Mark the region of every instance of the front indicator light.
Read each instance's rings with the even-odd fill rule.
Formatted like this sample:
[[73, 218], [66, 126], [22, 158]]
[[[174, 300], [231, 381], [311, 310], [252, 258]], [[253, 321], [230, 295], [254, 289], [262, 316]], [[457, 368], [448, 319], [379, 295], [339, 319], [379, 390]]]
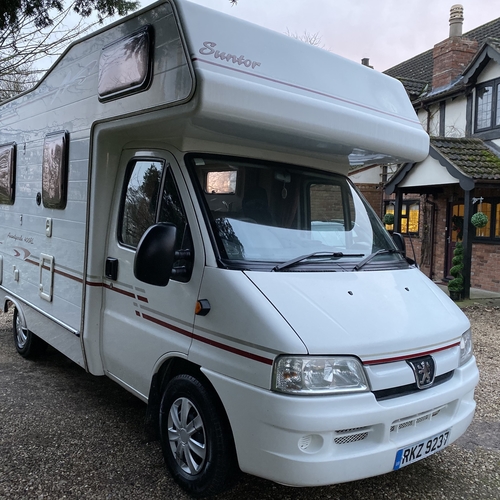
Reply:
[[468, 362], [472, 358], [473, 354], [472, 334], [470, 328], [462, 335], [460, 343], [460, 366], [461, 366]]

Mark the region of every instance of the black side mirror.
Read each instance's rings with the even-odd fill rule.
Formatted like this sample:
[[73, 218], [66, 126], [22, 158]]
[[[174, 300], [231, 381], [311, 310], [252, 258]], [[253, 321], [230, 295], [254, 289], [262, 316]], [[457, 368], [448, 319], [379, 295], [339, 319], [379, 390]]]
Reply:
[[161, 286], [166, 286], [171, 276], [175, 258], [176, 228], [173, 224], [167, 223], [159, 223], [150, 227], [143, 235], [138, 245], [134, 261], [134, 275], [139, 280], [152, 285]]
[[397, 249], [401, 251], [404, 257], [406, 257], [406, 247], [405, 240], [402, 234], [394, 232], [392, 235], [393, 240], [397, 248]]

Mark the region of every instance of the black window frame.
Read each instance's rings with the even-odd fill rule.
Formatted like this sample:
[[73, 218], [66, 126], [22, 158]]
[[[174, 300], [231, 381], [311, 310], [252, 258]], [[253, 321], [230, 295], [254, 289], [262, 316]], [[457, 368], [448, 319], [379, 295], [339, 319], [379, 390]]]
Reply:
[[[400, 233], [404, 235], [415, 236], [419, 236], [420, 232], [420, 224], [421, 204], [421, 200], [417, 198], [413, 199], [406, 199], [402, 200], [401, 205], [401, 213], [399, 214], [400, 226]], [[402, 222], [404, 218], [408, 221], [405, 227], [409, 228], [409, 212], [410, 207], [415, 204], [418, 204], [418, 227], [417, 231], [403, 231]], [[387, 207], [391, 206], [395, 206], [394, 200], [384, 200], [384, 216], [387, 212]], [[393, 224], [391, 229], [388, 224], [384, 224], [384, 227], [389, 231], [396, 231]], [[406, 205], [406, 214], [403, 215], [402, 210]], [[396, 219], [395, 210], [394, 212], [394, 216]]]
[[[486, 203], [491, 205], [491, 213], [489, 218], [490, 228], [490, 232], [489, 236], [478, 236], [475, 230], [473, 234], [472, 239], [475, 243], [485, 243], [500, 244], [500, 235], [495, 236], [495, 231], [497, 222], [496, 218], [497, 212], [497, 207], [500, 207], [500, 197], [490, 197], [482, 199], [482, 203]], [[482, 211], [480, 208], [480, 204], [474, 205], [474, 214]]]
[[[500, 77], [480, 84], [476, 86], [474, 104], [475, 102], [474, 127], [475, 132], [483, 132], [500, 128], [500, 113], [498, 113], [498, 109], [499, 101], [498, 96], [500, 89]], [[479, 96], [482, 90], [491, 86], [492, 88], [492, 101], [490, 115], [490, 125], [486, 127], [479, 127], [478, 124]], [[498, 119], [499, 123], [497, 124]]]

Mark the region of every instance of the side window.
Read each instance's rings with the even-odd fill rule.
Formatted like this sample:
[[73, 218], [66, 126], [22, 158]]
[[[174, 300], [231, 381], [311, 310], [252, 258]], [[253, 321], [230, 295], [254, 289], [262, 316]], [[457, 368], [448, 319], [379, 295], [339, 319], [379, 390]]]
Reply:
[[43, 206], [47, 208], [58, 209], [65, 209], [67, 200], [68, 169], [69, 147], [69, 133], [65, 131], [48, 134], [45, 138], [43, 150], [42, 171], [42, 194]]
[[[173, 177], [172, 173], [170, 169], [166, 172], [164, 185], [162, 193], [158, 222], [168, 222], [174, 224], [177, 229], [176, 250], [187, 250], [192, 251], [192, 242], [189, 227], [185, 213], [178, 190]], [[188, 272], [177, 277], [173, 278], [181, 281], [185, 281], [189, 280], [192, 258], [185, 260], [182, 258], [174, 263], [174, 268], [179, 268], [184, 267]]]
[[15, 173], [16, 151], [15, 143], [6, 145], [0, 146], [0, 204], [6, 204], [11, 205], [14, 203], [15, 191]]
[[[176, 244], [176, 250], [192, 251], [192, 241], [187, 220], [176, 184], [171, 171], [163, 160], [137, 159], [130, 163], [124, 193], [122, 198], [121, 219], [119, 226], [119, 241], [125, 245], [135, 249], [145, 231], [151, 226], [159, 222], [168, 222], [173, 224], [177, 227]], [[174, 263], [174, 269], [179, 270], [171, 276], [173, 280], [185, 282], [190, 279], [193, 259], [185, 252], [180, 252], [178, 259]], [[162, 176], [165, 178], [162, 187]]]
[[153, 36], [153, 26], [146, 26], [138, 31], [115, 42], [103, 48], [99, 62], [98, 96], [101, 101], [105, 101], [127, 95], [147, 89], [152, 80]]
[[122, 204], [122, 214], [119, 238], [120, 242], [128, 246], [136, 248], [143, 234], [151, 225], [155, 224], [158, 204], [158, 197], [161, 179], [164, 166], [164, 162], [157, 160], [135, 160], [129, 167], [129, 174]]

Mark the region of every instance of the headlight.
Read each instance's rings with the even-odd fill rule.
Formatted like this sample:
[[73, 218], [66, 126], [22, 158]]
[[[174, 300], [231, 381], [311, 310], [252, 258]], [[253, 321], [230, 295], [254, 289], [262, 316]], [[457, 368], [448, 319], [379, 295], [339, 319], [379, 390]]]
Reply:
[[462, 335], [460, 343], [460, 366], [468, 362], [471, 358], [473, 354], [472, 335], [470, 328]]
[[291, 394], [314, 395], [369, 391], [368, 384], [362, 365], [355, 357], [315, 357], [281, 356], [274, 362], [273, 379], [273, 390]]

